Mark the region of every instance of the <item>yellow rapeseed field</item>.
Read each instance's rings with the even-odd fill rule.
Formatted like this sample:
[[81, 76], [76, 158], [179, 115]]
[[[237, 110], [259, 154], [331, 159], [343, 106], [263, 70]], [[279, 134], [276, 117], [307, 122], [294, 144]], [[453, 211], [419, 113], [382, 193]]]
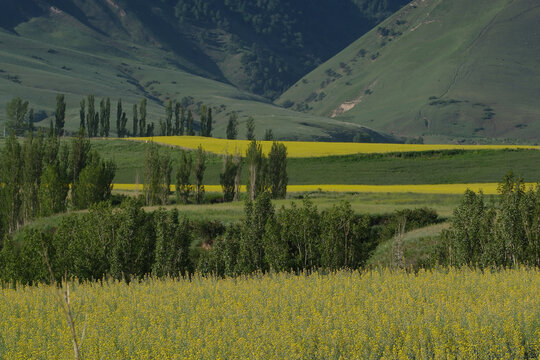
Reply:
[[[296, 158], [318, 157], [364, 153], [414, 152], [421, 151], [462, 149], [466, 150], [505, 149], [533, 149], [540, 150], [540, 146], [496, 145], [428, 145], [406, 144], [374, 144], [352, 143], [309, 142], [289, 141], [285, 141], [289, 157]], [[227, 153], [231, 154], [238, 153], [244, 156], [250, 142], [246, 140], [231, 140], [214, 138], [191, 136], [161, 136], [149, 138], [129, 138], [126, 140], [147, 141], [152, 141], [162, 144], [176, 146], [188, 149], [196, 149], [200, 144], [205, 151], [219, 154], [223, 154]], [[271, 141], [261, 141], [264, 153], [269, 153], [272, 143]]]
[[[344, 192], [367, 193], [406, 193], [429, 194], [462, 194], [468, 189], [477, 192], [481, 190], [487, 195], [497, 194], [498, 183], [476, 183], [472, 184], [438, 184], [416, 185], [334, 185], [330, 184], [318, 185], [290, 185], [286, 188], [289, 193], [300, 192], [315, 192], [319, 191], [328, 192]], [[127, 191], [142, 191], [143, 186], [134, 184], [113, 184], [114, 190]], [[221, 185], [205, 185], [205, 191], [210, 192], [222, 192]], [[240, 190], [245, 192], [245, 186], [241, 186]], [[171, 191], [175, 191], [175, 186], [171, 185]], [[528, 187], [532, 186], [535, 184], [529, 183]]]
[[[192, 281], [167, 279], [161, 280], [150, 279], [129, 284], [115, 282], [91, 283], [72, 286], [71, 298], [78, 334], [86, 328], [81, 350], [84, 359], [507, 359], [540, 358], [540, 270], [521, 269], [497, 272], [449, 269], [435, 272], [421, 271], [417, 274], [380, 270], [297, 276], [284, 274], [220, 280], [195, 277]], [[0, 289], [0, 359], [69, 359], [74, 357], [70, 333], [51, 286]]]

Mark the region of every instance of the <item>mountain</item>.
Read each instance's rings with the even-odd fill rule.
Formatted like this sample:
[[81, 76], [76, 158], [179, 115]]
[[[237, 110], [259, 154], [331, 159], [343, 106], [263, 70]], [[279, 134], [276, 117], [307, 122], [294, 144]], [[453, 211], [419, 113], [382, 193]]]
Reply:
[[[4, 3], [0, 16], [0, 103], [4, 104], [15, 96], [27, 99], [36, 110], [37, 120], [46, 125], [53, 112], [56, 93], [65, 93], [68, 103], [68, 130], [77, 130], [79, 100], [90, 92], [99, 97], [123, 98], [125, 112], [130, 117], [132, 104], [137, 103], [143, 95], [149, 99], [149, 116], [156, 121], [165, 116], [163, 104], [169, 100], [182, 100], [196, 110], [197, 104], [204, 103], [213, 107], [216, 123], [215, 135], [224, 135], [227, 117], [234, 111], [239, 112], [241, 123], [249, 116], [255, 117], [258, 137], [262, 137], [266, 128], [271, 128], [278, 137], [285, 139], [351, 140], [358, 135], [384, 141], [395, 139], [351, 123], [296, 112], [276, 106], [269, 100], [323, 60], [347, 44], [405, 1], [369, 0], [350, 0], [337, 5], [322, 1], [240, 1], [86, 0], [11, 0]], [[5, 113], [1, 111], [0, 120], [5, 120]]]
[[540, 141], [540, 3], [536, 0], [415, 0], [303, 78], [282, 95], [275, 103], [307, 113], [360, 124], [401, 136], [421, 136], [428, 141]]

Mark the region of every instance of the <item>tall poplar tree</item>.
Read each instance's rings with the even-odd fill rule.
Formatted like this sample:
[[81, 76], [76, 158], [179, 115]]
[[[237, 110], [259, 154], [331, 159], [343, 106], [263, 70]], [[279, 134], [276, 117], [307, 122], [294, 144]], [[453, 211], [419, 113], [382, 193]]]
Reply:
[[137, 104], [134, 104], [133, 107], [132, 115], [133, 119], [133, 131], [132, 136], [136, 137], [139, 133], [139, 129], [138, 112]]
[[104, 127], [105, 137], [109, 137], [110, 131], [110, 123], [111, 107], [110, 98], [107, 98], [106, 101], [105, 112], [105, 116]]
[[100, 114], [99, 133], [100, 137], [105, 137], [105, 131], [106, 111], [106, 106], [105, 99], [101, 99], [100, 104]]
[[200, 110], [200, 136], [206, 137], [207, 135], [207, 109], [205, 105], [201, 105]]
[[288, 177], [286, 169], [287, 161], [287, 150], [285, 145], [274, 141], [271, 148], [268, 158], [268, 177], [272, 198], [276, 199], [285, 198], [287, 189]]
[[169, 100], [166, 107], [165, 129], [165, 135], [167, 136], [171, 136], [173, 131], [172, 122], [173, 111], [173, 107], [172, 100]]
[[180, 162], [176, 176], [176, 191], [178, 202], [188, 203], [190, 193], [192, 192], [192, 187], [190, 179], [191, 175], [193, 162], [192, 157], [188, 152], [181, 149]]
[[86, 128], [85, 124], [86, 120], [86, 103], [84, 98], [82, 98], [80, 102], [80, 109], [79, 113], [80, 115], [80, 128], [84, 129]]
[[195, 132], [193, 126], [193, 115], [191, 111], [192, 110], [188, 110], [187, 118], [186, 131], [187, 135], [190, 136], [194, 136], [195, 134]]
[[210, 108], [208, 108], [208, 113], [206, 118], [207, 122], [206, 129], [206, 135], [207, 137], [211, 137], [212, 135], [212, 124], [213, 120], [212, 115], [212, 109]]
[[205, 191], [203, 183], [204, 174], [206, 169], [206, 154], [201, 145], [199, 145], [196, 154], [195, 172], [195, 176], [196, 188], [195, 187], [196, 195], [196, 201], [198, 204], [202, 203]]
[[174, 135], [180, 135], [180, 124], [181, 108], [181, 104], [177, 102], [175, 104], [175, 120], [174, 131]]
[[147, 111], [147, 102], [146, 98], [141, 99], [140, 108], [140, 117], [139, 121], [140, 135], [141, 137], [148, 136], [148, 131], [146, 123]]
[[93, 130], [94, 126], [95, 116], [95, 99], [94, 95], [90, 94], [89, 96], [88, 94], [88, 111], [86, 116], [87, 130], [88, 136], [90, 137], [94, 136]]
[[55, 124], [55, 130], [58, 135], [59, 136], [63, 136], [64, 133], [65, 117], [66, 106], [65, 97], [63, 94], [58, 94], [56, 98]]
[[181, 111], [180, 124], [179, 135], [183, 136], [185, 132], [185, 125], [186, 121], [185, 116], [186, 115], [185, 112], [186, 108], [183, 106], [182, 105]]
[[246, 136], [247, 140], [255, 140], [255, 125], [254, 118], [250, 116], [247, 121], [246, 124]]
[[226, 130], [226, 133], [227, 139], [236, 139], [238, 134], [238, 116], [236, 112], [232, 112], [229, 118]]
[[122, 101], [120, 98], [117, 103], [117, 107], [116, 122], [117, 133], [119, 137], [123, 137], [125, 135], [124, 134], [121, 124], [122, 116], [123, 112], [122, 105]]

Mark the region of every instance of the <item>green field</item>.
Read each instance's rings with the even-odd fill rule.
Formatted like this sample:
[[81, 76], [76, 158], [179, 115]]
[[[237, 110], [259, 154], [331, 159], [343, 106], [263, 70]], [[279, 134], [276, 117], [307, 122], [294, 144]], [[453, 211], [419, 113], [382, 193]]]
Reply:
[[[476, 183], [499, 182], [509, 170], [524, 177], [527, 182], [540, 182], [540, 169], [537, 165], [540, 161], [540, 152], [535, 150], [484, 150], [480, 151], [449, 151], [418, 153], [359, 155], [314, 158], [288, 159], [289, 185], [326, 184], [355, 184], [378, 185]], [[137, 173], [141, 184], [146, 150], [149, 144], [119, 140], [101, 140], [93, 139], [92, 147], [106, 158], [115, 160], [118, 166], [115, 183], [136, 183]], [[219, 185], [219, 175], [222, 170], [222, 159], [216, 155], [209, 155], [204, 184]], [[180, 151], [178, 148], [160, 147], [169, 150], [174, 163], [178, 160]], [[248, 172], [244, 170], [244, 177]]]

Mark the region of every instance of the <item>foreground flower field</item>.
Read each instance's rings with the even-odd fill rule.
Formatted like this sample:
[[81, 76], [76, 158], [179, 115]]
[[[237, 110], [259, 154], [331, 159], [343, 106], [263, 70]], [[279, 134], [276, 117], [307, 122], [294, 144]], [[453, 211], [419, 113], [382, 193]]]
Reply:
[[[489, 150], [512, 149], [533, 149], [540, 150], [540, 146], [498, 145], [453, 145], [449, 144], [443, 145], [394, 144], [344, 143], [317, 142], [283, 141], [287, 148], [288, 156], [294, 158], [303, 158], [358, 154], [405, 152], [411, 152], [445, 150]], [[226, 153], [233, 154], [237, 153], [244, 155], [250, 143], [248, 140], [231, 140], [215, 138], [192, 136], [160, 136], [148, 138], [125, 138], [129, 141], [153, 141], [160, 144], [182, 147], [188, 149], [195, 149], [201, 145], [205, 151], [221, 155]], [[268, 154], [272, 145], [272, 141], [260, 141], [264, 153]]]
[[[406, 185], [334, 185], [330, 184], [314, 185], [291, 185], [287, 186], [288, 193], [311, 192], [316, 192], [320, 191], [325, 192], [352, 193], [405, 193], [428, 194], [462, 194], [468, 189], [476, 192], [481, 191], [487, 195], [491, 195], [498, 194], [498, 183], [477, 183], [473, 184], [444, 184]], [[143, 185], [139, 184], [114, 184], [113, 189], [119, 191], [143, 191]], [[221, 192], [223, 188], [219, 185], [205, 185], [205, 192]], [[241, 186], [239, 191], [246, 192], [246, 186]], [[175, 192], [175, 186], [171, 184], [171, 191]], [[527, 188], [535, 185], [532, 183], [527, 183]]]
[[[505, 359], [540, 358], [540, 271], [526, 269], [486, 272], [452, 269], [440, 272], [424, 272], [414, 275], [386, 270], [357, 273], [340, 272], [327, 275], [294, 276], [285, 274], [223, 280], [196, 278], [191, 282], [183, 280], [150, 280], [129, 284], [111, 282], [73, 285], [71, 296], [79, 335], [87, 328], [81, 348], [83, 357], [89, 359], [302, 359], [456, 359]], [[47, 286], [0, 290], [0, 359], [73, 359], [73, 350], [69, 330], [52, 288]]]

